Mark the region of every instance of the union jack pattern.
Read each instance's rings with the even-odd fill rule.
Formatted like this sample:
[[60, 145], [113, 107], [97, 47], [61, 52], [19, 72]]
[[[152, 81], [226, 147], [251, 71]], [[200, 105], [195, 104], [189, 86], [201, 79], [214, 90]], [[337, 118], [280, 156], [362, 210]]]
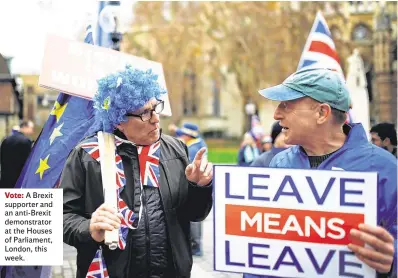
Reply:
[[109, 278], [108, 272], [105, 264], [103, 258], [102, 253], [102, 249], [97, 250], [97, 251], [93, 260], [89, 267], [88, 272], [86, 276], [86, 278]]
[[317, 12], [317, 14], [300, 59], [297, 70], [300, 70], [301, 68], [309, 66], [314, 67], [324, 67], [329, 68], [335, 70], [341, 74], [343, 78], [343, 71], [341, 67], [340, 62], [332, 36], [326, 21], [321, 12]]
[[[80, 146], [94, 159], [99, 162], [100, 162], [100, 158], [98, 142], [98, 137], [96, 136], [85, 139]], [[117, 137], [115, 137], [115, 142], [116, 146], [118, 146], [124, 142]]]
[[139, 215], [137, 218], [137, 214], [132, 211], [134, 210], [130, 210], [125, 202], [119, 196], [118, 198], [118, 206], [119, 214], [121, 219], [121, 223], [119, 231], [119, 236], [118, 247], [122, 250], [124, 250], [126, 246], [126, 240], [129, 228], [130, 229], [136, 229], [138, 226], [139, 220], [141, 215], [142, 207], [140, 207]]
[[[121, 219], [121, 223], [119, 231], [119, 238], [118, 247], [122, 250], [124, 250], [126, 246], [126, 240], [129, 229], [137, 229], [142, 210], [142, 206], [141, 195], [140, 198], [140, 207], [138, 215], [132, 210], [127, 205], [120, 195], [123, 190], [126, 183], [122, 160], [119, 154], [115, 153], [116, 175], [118, 209], [119, 215]], [[140, 187], [142, 193], [143, 185], [159, 187], [159, 168], [160, 146], [160, 140], [152, 145], [148, 146], [138, 146], [137, 149], [140, 168]], [[102, 256], [102, 250], [99, 248], [91, 264], [86, 277], [89, 278], [104, 278], [109, 277], [106, 268], [105, 262]], [[94, 159], [100, 163], [100, 155], [98, 141], [98, 137], [94, 136], [85, 140], [80, 146]], [[115, 143], [116, 147], [123, 143], [123, 140], [115, 136]], [[103, 273], [98, 269], [106, 269]]]
[[139, 155], [140, 171], [141, 183], [148, 186], [159, 187], [159, 179], [158, 181], [159, 173], [159, 165], [160, 145], [160, 141], [159, 141], [149, 146], [141, 146], [137, 147], [138, 155]]
[[99, 162], [99, 150], [98, 141], [97, 137], [92, 137], [85, 140], [84, 141], [80, 146], [94, 159]]

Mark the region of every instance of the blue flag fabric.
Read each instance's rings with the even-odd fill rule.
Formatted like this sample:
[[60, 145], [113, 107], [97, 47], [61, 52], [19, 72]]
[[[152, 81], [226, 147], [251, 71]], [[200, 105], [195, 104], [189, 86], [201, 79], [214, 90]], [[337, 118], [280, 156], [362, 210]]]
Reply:
[[[35, 143], [32, 151], [16, 184], [16, 188], [52, 188], [57, 186], [66, 160], [70, 152], [77, 143], [87, 135], [86, 133], [94, 122], [93, 101], [60, 93], [46, 123], [45, 124], [39, 137]], [[86, 35], [85, 42], [93, 44], [93, 39], [91, 25], [88, 25]]]
[[59, 179], [67, 157], [75, 145], [86, 136], [87, 131], [94, 122], [92, 101], [61, 93], [60, 94], [40, 135], [34, 146], [31, 154], [18, 180], [16, 187], [25, 188], [50, 188], [57, 187]]
[[[15, 187], [18, 188], [53, 188], [58, 186], [62, 171], [67, 158], [72, 149], [84, 138], [89, 135], [89, 131], [94, 122], [94, 110], [92, 101], [85, 99], [60, 93], [40, 134], [36, 141], [29, 157], [25, 164]], [[51, 276], [51, 267], [45, 266], [14, 266], [7, 267], [6, 278], [15, 277], [46, 278]], [[85, 43], [94, 44], [91, 24], [86, 29]]]

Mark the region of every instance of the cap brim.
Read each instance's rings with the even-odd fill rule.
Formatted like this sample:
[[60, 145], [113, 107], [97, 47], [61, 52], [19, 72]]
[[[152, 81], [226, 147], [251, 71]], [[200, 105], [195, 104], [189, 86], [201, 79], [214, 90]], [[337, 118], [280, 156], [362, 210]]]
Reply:
[[262, 96], [268, 99], [275, 101], [285, 101], [292, 100], [300, 98], [305, 97], [305, 95], [282, 84], [279, 85], [264, 89], [258, 91]]

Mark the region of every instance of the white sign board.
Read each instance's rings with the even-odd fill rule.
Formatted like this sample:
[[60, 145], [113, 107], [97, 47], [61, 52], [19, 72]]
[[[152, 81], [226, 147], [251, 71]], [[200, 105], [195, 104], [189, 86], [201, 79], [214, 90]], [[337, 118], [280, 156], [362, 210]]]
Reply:
[[281, 277], [375, 277], [375, 271], [357, 259], [347, 246], [351, 241], [349, 233], [352, 228], [357, 228], [361, 222], [376, 226], [377, 218], [377, 173], [365, 173], [337, 171], [278, 169], [228, 166], [215, 166], [214, 171], [214, 248], [215, 270]]
[[[41, 72], [38, 85], [48, 88], [88, 99], [92, 99], [98, 87], [97, 80], [110, 74], [124, 69], [127, 64], [128, 64], [139, 70], [146, 70], [151, 69], [153, 73], [158, 74], [158, 81], [160, 86], [167, 91], [162, 64], [152, 61], [110, 49], [101, 47], [64, 38], [54, 35], [48, 35], [46, 42]], [[168, 94], [164, 94], [163, 99], [166, 105], [161, 115], [171, 116], [171, 109]]]

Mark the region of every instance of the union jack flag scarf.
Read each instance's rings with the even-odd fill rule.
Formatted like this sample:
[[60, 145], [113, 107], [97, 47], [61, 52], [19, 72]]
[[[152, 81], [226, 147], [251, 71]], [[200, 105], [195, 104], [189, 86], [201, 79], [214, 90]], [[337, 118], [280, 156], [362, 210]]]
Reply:
[[[138, 215], [132, 210], [131, 210], [123, 200], [120, 195], [124, 188], [126, 183], [122, 160], [119, 154], [115, 151], [116, 175], [117, 192], [118, 204], [118, 211], [121, 221], [121, 225], [119, 231], [119, 238], [118, 247], [122, 250], [124, 250], [126, 246], [126, 240], [129, 229], [136, 229], [138, 226], [142, 211], [142, 202], [141, 198], [144, 185], [155, 187], [159, 187], [159, 174], [160, 140], [153, 144], [148, 146], [137, 146], [138, 158], [140, 169], [140, 187], [141, 191], [140, 196], [140, 207]], [[109, 277], [106, 265], [102, 253], [101, 247], [97, 251], [87, 273], [86, 278], [105, 278]], [[97, 135], [81, 144], [81, 147], [94, 159], [100, 163], [100, 155]], [[124, 142], [126, 141], [115, 136], [115, 142], [116, 148]]]

